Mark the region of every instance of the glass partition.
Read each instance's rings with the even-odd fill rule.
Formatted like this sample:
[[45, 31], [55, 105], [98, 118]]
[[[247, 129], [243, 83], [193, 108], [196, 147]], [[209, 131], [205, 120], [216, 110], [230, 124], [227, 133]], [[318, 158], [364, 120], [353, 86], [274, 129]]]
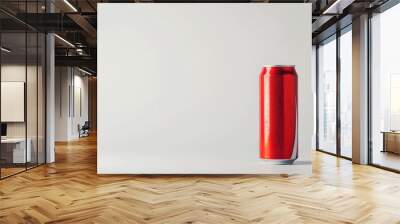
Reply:
[[38, 41], [38, 36], [36, 32], [27, 32], [27, 64], [26, 87], [27, 95], [26, 102], [27, 124], [27, 150], [30, 157], [27, 164], [28, 169], [37, 165], [38, 153], [37, 154], [38, 146], [37, 136], [38, 132], [38, 99], [38, 90], [37, 86], [38, 82], [38, 47], [37, 49]]
[[[41, 164], [45, 163], [45, 71], [45, 64], [46, 56], [45, 47], [46, 43], [45, 34], [26, 23], [17, 20], [11, 16], [0, 12], [0, 45], [1, 49], [0, 60], [0, 94], [0, 110], [1, 132], [0, 157], [0, 179], [4, 178], [37, 166]], [[9, 9], [14, 9], [16, 13], [44, 13], [44, 1], [9, 1], [5, 2], [1, 1], [0, 6]]]
[[[27, 42], [27, 97], [26, 101], [27, 107], [26, 106], [27, 114], [27, 142], [28, 146], [26, 150], [31, 151], [30, 156], [31, 156], [30, 160], [27, 164], [28, 169], [37, 166], [39, 163], [39, 109], [40, 106], [39, 101], [39, 78], [41, 71], [41, 54], [44, 54], [41, 50], [41, 44], [43, 36], [35, 29], [28, 27], [26, 28]], [[45, 5], [43, 1], [27, 1], [25, 12], [33, 14], [38, 13], [43, 13]], [[33, 24], [38, 24], [38, 17], [33, 17], [29, 22]]]
[[45, 90], [46, 86], [45, 82], [46, 82], [45, 74], [46, 56], [45, 47], [46, 43], [45, 34], [41, 33], [38, 33], [38, 62], [37, 67], [38, 71], [37, 82], [37, 113], [37, 144], [38, 149], [37, 152], [38, 153], [37, 157], [37, 161], [39, 165], [44, 164], [46, 159], [45, 142], [45, 124], [46, 124], [45, 120], [46, 108], [45, 109], [46, 103], [45, 104], [46, 95], [45, 97], [46, 92]]
[[2, 132], [0, 149], [1, 153], [2, 168], [1, 173], [2, 177], [6, 177], [25, 170], [27, 163], [31, 161], [31, 152], [28, 147], [27, 151], [26, 136], [27, 131], [26, 118], [26, 107], [25, 103], [26, 95], [27, 59], [26, 36], [26, 32], [16, 32], [14, 33], [1, 33], [1, 40], [2, 53], [1, 60], [1, 101], [1, 125]]

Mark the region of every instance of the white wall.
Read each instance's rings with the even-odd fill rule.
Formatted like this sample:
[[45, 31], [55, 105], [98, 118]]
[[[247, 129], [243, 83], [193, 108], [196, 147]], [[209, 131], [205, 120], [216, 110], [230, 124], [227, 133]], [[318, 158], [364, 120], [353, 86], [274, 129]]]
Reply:
[[74, 87], [74, 103], [74, 107], [71, 109], [73, 110], [71, 124], [72, 128], [71, 133], [74, 139], [79, 137], [79, 133], [77, 128], [78, 124], [81, 126], [83, 125], [85, 121], [88, 121], [88, 78], [87, 76], [83, 76], [83, 73], [77, 70], [75, 70], [74, 81], [73, 85]]
[[55, 130], [55, 141], [67, 141], [68, 139], [69, 128], [68, 124], [69, 110], [69, 97], [68, 92], [69, 92], [68, 88], [70, 81], [70, 77], [68, 67], [56, 67], [55, 72]]
[[[83, 125], [84, 122], [88, 120], [88, 78], [81, 72], [75, 68], [69, 67], [56, 67], [55, 94], [55, 141], [67, 141], [79, 138], [78, 128], [78, 124]], [[82, 105], [82, 113], [79, 113], [79, 109], [75, 106]], [[81, 103], [76, 101], [79, 100], [78, 93], [79, 88], [81, 96], [80, 99]]]
[[[311, 73], [311, 4], [98, 4], [98, 173], [204, 173], [208, 174], [229, 173], [311, 173], [310, 160], [314, 127], [313, 114], [313, 91]], [[264, 64], [295, 64], [299, 78], [299, 158], [294, 165], [272, 165], [259, 159], [259, 74]]]

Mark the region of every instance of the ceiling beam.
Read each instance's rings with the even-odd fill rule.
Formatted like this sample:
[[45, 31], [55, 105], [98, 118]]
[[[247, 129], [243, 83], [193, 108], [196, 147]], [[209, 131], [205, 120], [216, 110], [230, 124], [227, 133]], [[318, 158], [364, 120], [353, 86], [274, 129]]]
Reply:
[[92, 70], [96, 70], [97, 65], [97, 61], [95, 57], [87, 56], [55, 56], [55, 65], [58, 66], [78, 66], [91, 68]]
[[83, 29], [91, 38], [96, 38], [97, 34], [97, 32], [96, 28], [91, 25], [86, 18], [81, 15], [82, 14], [78, 14], [72, 13], [74, 14], [68, 14], [67, 16]]
[[356, 1], [354, 0], [337, 0], [333, 2], [329, 5], [323, 10], [323, 14], [342, 14], [344, 10], [345, 9], [354, 2]]

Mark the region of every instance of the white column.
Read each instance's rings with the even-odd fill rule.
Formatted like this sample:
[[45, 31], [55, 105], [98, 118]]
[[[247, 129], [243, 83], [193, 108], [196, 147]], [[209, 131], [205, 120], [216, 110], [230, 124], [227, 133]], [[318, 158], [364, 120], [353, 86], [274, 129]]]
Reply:
[[352, 159], [354, 163], [363, 164], [368, 164], [368, 15], [363, 15], [353, 20], [352, 29], [352, 55], [353, 68], [352, 87], [352, 94], [353, 96], [352, 103]]
[[[316, 85], [316, 73], [317, 75], [316, 66], [317, 63], [316, 58], [317, 60], [316, 56], [317, 50], [315, 45], [312, 45], [312, 69], [311, 67], [312, 75], [312, 83], [313, 101], [313, 110], [315, 114], [317, 111], [316, 104], [317, 100]], [[316, 148], [316, 127], [317, 123], [316, 119], [317, 115], [316, 114], [313, 116], [314, 120], [314, 124], [312, 140], [312, 149], [315, 150]]]
[[[55, 142], [54, 138], [55, 134], [55, 43], [54, 34], [50, 33], [46, 35], [46, 97], [46, 163], [51, 163], [55, 162], [55, 146], [54, 142]], [[46, 1], [46, 12], [54, 12], [54, 6], [51, 1]]]
[[55, 127], [55, 49], [54, 34], [47, 34], [46, 39], [47, 37], [47, 43], [46, 41], [47, 49], [46, 55], [47, 59], [47, 75], [46, 79], [47, 85], [46, 97], [47, 102], [46, 115], [47, 115], [46, 120], [46, 141], [47, 145], [46, 152], [46, 163], [51, 163], [55, 161], [55, 147], [54, 143]]

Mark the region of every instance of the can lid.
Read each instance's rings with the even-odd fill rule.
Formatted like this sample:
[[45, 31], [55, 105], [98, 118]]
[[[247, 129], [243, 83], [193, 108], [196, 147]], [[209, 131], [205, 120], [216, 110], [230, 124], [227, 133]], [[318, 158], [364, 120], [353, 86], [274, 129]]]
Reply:
[[276, 65], [266, 64], [268, 65], [264, 65], [264, 67], [295, 67], [295, 65]]

